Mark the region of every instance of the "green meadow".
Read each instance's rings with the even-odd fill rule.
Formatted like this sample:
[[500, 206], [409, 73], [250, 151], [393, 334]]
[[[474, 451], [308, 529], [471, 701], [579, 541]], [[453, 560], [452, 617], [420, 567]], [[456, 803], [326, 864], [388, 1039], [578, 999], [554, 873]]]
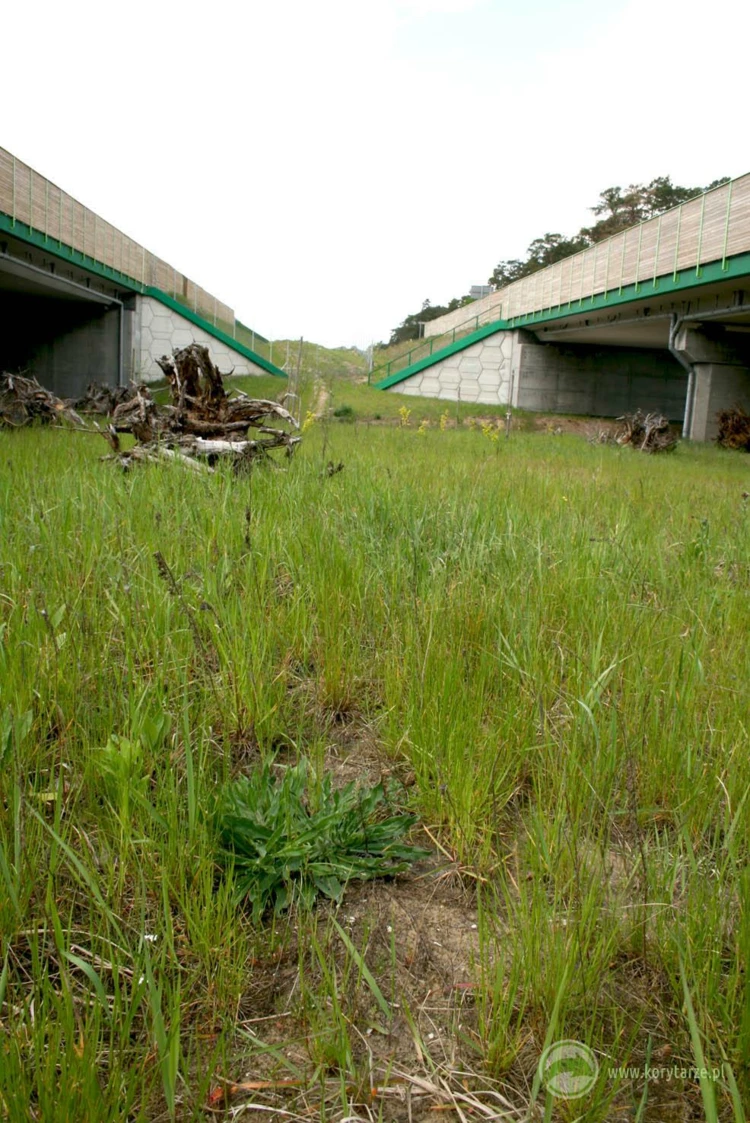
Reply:
[[[205, 477], [168, 464], [123, 472], [99, 458], [108, 450], [97, 435], [38, 429], [0, 433], [0, 1119], [85, 1121], [232, 1118], [345, 1120], [500, 1119], [656, 1123], [742, 1121], [750, 1095], [750, 754], [749, 749], [750, 459], [686, 443], [664, 458], [515, 427], [510, 436], [459, 423], [440, 430], [438, 403], [412, 408], [408, 426], [361, 423], [367, 387], [334, 390], [325, 417], [309, 425], [296, 458], [237, 477], [223, 468]], [[259, 913], [237, 894], [239, 872], [219, 858], [215, 814], [220, 793], [243, 776], [287, 774], [306, 761], [308, 807], [324, 806], [327, 786], [385, 784], [390, 814], [412, 814], [409, 841], [430, 853], [394, 877], [345, 884], [342, 898]], [[599, 1075], [580, 1099], [552, 1095], [536, 1070], [544, 1048], [568, 1038], [592, 1049]], [[396, 414], [404, 400], [383, 393], [383, 417]], [[356, 419], [347, 425], [331, 415], [348, 402]]]

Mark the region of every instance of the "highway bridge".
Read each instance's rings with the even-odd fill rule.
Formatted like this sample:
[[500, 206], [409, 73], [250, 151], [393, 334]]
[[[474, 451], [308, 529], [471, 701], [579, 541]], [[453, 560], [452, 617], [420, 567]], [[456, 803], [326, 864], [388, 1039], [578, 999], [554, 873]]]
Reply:
[[373, 373], [372, 382], [382, 390], [468, 402], [506, 404], [525, 409], [612, 417], [636, 408], [655, 409], [682, 423], [684, 436], [703, 441], [716, 436], [716, 411], [737, 404], [750, 410], [750, 173], [727, 183], [501, 289], [472, 304], [425, 325], [425, 337], [406, 356]]
[[5, 150], [0, 147], [0, 371], [28, 371], [60, 396], [79, 397], [92, 379], [120, 386], [135, 378], [146, 382], [162, 377], [156, 359], [194, 341], [207, 344], [220, 369], [241, 374], [284, 374], [273, 362], [268, 340], [237, 320], [232, 309]]

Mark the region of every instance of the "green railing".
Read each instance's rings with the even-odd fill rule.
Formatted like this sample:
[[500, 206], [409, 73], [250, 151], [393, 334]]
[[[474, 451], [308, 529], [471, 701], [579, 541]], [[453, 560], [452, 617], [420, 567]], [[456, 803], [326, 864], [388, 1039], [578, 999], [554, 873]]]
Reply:
[[368, 383], [379, 382], [446, 347], [462, 337], [475, 331], [482, 325], [502, 318], [502, 305], [493, 306], [491, 320], [487, 318], [487, 313], [477, 315], [439, 335], [419, 341], [405, 353], [394, 358], [370, 371], [368, 375]]

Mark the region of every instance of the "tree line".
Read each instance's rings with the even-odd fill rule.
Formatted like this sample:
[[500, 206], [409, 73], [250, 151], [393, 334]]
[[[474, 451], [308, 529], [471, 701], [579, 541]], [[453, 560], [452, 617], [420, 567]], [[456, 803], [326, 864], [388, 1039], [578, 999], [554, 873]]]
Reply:
[[[495, 288], [500, 288], [614, 235], [631, 226], [657, 215], [728, 181], [729, 176], [716, 179], [705, 187], [683, 187], [672, 183], [670, 176], [660, 176], [645, 184], [632, 184], [625, 188], [617, 186], [603, 190], [596, 205], [589, 208], [596, 221], [569, 237], [556, 233], [547, 233], [531, 241], [524, 259], [508, 259], [499, 261], [487, 281]], [[453, 299], [445, 306], [431, 304], [429, 300], [424, 301], [420, 310], [407, 316], [391, 333], [388, 346], [420, 337], [420, 323], [435, 319], [472, 302], [469, 295]]]

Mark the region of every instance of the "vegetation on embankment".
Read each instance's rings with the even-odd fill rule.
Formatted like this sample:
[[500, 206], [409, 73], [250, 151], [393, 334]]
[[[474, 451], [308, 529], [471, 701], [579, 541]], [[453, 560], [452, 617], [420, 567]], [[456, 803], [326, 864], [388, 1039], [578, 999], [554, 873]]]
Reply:
[[[123, 474], [97, 460], [105, 445], [95, 435], [34, 430], [0, 434], [0, 1110], [8, 1119], [197, 1119], [243, 1100], [330, 1120], [371, 1110], [374, 1118], [407, 1119], [400, 1091], [412, 1076], [466, 1096], [490, 1085], [525, 1119], [534, 1098], [548, 1119], [739, 1120], [748, 1090], [750, 761], [747, 736], [750, 519], [746, 457], [683, 444], [669, 459], [525, 432], [497, 442], [480, 431], [352, 426], [315, 422], [288, 469], [198, 477], [172, 466]], [[222, 785], [271, 761], [280, 772], [305, 757], [314, 777], [398, 779], [400, 804], [424, 823], [414, 842], [434, 848], [435, 859], [390, 885], [349, 886], [341, 905], [257, 921], [235, 903], [232, 871], [219, 867], [211, 817]], [[543, 1045], [560, 1038], [576, 1038], [595, 1049], [601, 1074], [584, 1101], [553, 1101], [534, 1079]], [[415, 1086], [412, 1118], [424, 1118], [432, 1100]], [[660, 1080], [633, 1074], [647, 1063], [673, 1073]], [[689, 1073], [701, 1053], [718, 1080]], [[329, 478], [329, 459], [345, 466]]]

